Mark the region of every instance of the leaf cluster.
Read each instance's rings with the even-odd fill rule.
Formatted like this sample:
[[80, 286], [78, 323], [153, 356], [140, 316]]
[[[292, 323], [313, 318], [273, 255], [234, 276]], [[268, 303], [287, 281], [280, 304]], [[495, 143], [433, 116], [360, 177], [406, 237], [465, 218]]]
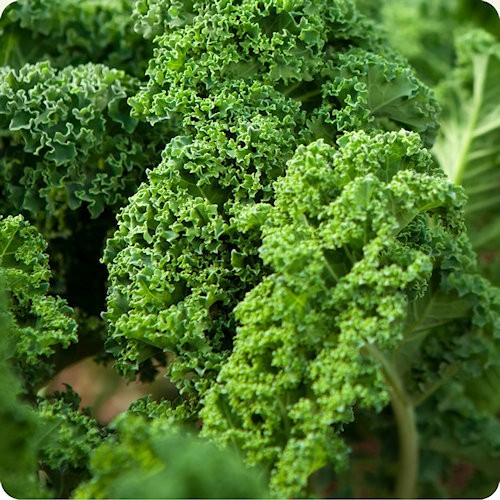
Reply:
[[110, 327], [108, 346], [117, 355], [124, 374], [150, 370], [151, 359], [159, 359], [162, 350], [173, 354], [168, 375], [182, 389], [203, 393], [230, 351], [235, 330], [234, 307], [267, 271], [256, 251], [260, 244], [260, 231], [242, 233], [235, 222], [244, 206], [273, 199], [272, 183], [283, 174], [296, 146], [321, 137], [330, 142], [346, 131], [361, 129], [395, 130], [402, 127], [422, 133], [425, 141], [431, 141], [435, 131], [436, 102], [429, 90], [417, 80], [410, 68], [380, 41], [377, 29], [348, 2], [256, 2], [175, 3], [176, 23], [166, 9], [161, 16], [154, 2], [141, 19], [153, 21], [155, 31], [164, 24], [170, 28], [155, 38], [156, 49], [147, 72], [148, 82], [131, 100], [133, 115], [156, 124], [174, 120], [180, 133], [164, 147], [161, 164], [150, 173], [118, 218], [118, 229], [107, 245], [103, 260], [109, 269], [108, 308], [105, 315]]
[[[374, 135], [358, 132], [342, 136], [336, 149], [320, 141], [298, 148], [285, 173], [274, 185], [276, 193], [274, 204], [255, 205], [249, 212], [251, 221], [260, 220], [263, 235], [260, 256], [274, 270], [239, 303], [235, 312], [240, 324], [231, 356], [221, 369], [217, 383], [203, 400], [204, 435], [235, 443], [247, 453], [251, 462], [273, 464], [271, 485], [276, 496], [291, 496], [304, 489], [311, 474], [328, 463], [343, 464], [346, 448], [340, 437], [344, 425], [353, 421], [355, 408], [380, 410], [387, 404], [388, 388], [380, 370], [380, 352], [391, 359], [416, 399], [426, 396], [424, 388], [456, 364], [464, 379], [476, 375], [491, 354], [490, 362], [497, 363], [490, 345], [498, 340], [500, 304], [496, 290], [476, 275], [475, 261], [462, 223], [463, 191], [452, 185], [434, 165], [428, 152], [422, 150], [419, 136], [402, 132]], [[438, 373], [433, 367], [438, 351], [441, 364]], [[443, 360], [442, 351], [446, 342], [448, 355]], [[243, 213], [242, 220], [248, 225], [248, 217]]]
[[145, 62], [151, 49], [150, 44], [134, 30], [133, 11], [133, 3], [125, 0], [112, 0], [105, 2], [97, 0], [37, 0], [29, 2], [20, 2], [9, 8], [0, 20], [0, 34], [2, 41], [0, 48], [1, 65], [19, 69], [24, 65], [44, 60], [49, 61], [54, 67], [61, 69], [69, 65], [79, 65], [91, 62], [122, 70], [134, 76], [141, 76], [145, 69]]
[[[471, 12], [471, 2], [364, 0], [17, 0], [0, 20], [0, 357], [0, 385], [8, 395], [0, 406], [2, 445], [0, 479], [15, 496], [180, 498], [358, 496], [389, 496], [394, 482], [397, 496], [447, 496], [453, 488], [444, 486], [458, 463], [477, 471], [463, 492], [487, 494], [498, 481], [500, 294], [487, 278], [499, 280], [494, 264], [498, 239], [498, 107], [499, 51], [496, 26], [488, 25], [489, 33], [469, 28], [484, 18]], [[110, 425], [101, 426], [71, 388], [52, 394], [44, 387], [60, 369], [90, 355], [109, 362], [128, 379], [152, 380], [162, 371], [176, 389], [162, 400], [140, 399]], [[9, 453], [20, 460], [16, 470], [3, 459]]]
[[12, 211], [27, 212], [36, 217], [41, 212], [62, 219], [62, 226], [66, 221], [64, 211], [74, 211], [84, 204], [94, 218], [100, 215], [107, 206], [115, 206], [126, 198], [139, 183], [146, 164], [155, 157], [154, 143], [142, 127], [137, 128], [137, 121], [131, 118], [126, 100], [135, 90], [137, 83], [123, 72], [100, 65], [89, 64], [75, 67], [70, 66], [59, 71], [53, 68], [49, 62], [41, 62], [33, 65], [25, 65], [18, 71], [8, 68], [3, 69], [0, 76], [1, 99], [0, 106], [0, 133], [4, 155], [0, 163], [0, 175], [2, 179], [4, 203], [10, 203]]
[[77, 326], [72, 310], [63, 299], [48, 295], [50, 272], [45, 242], [37, 230], [20, 216], [0, 218], [0, 278], [9, 301], [9, 318], [12, 323], [12, 332], [15, 336], [15, 346], [14, 361], [21, 371], [26, 389], [31, 393], [54, 374], [54, 361], [53, 356], [59, 348], [66, 348], [77, 341]]

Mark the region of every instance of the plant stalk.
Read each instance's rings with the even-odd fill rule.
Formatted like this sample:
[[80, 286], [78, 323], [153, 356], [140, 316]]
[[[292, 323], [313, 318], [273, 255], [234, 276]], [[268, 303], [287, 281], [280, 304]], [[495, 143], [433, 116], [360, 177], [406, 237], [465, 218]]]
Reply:
[[395, 367], [379, 349], [374, 344], [370, 344], [365, 347], [369, 354], [380, 363], [382, 367], [384, 377], [388, 385], [391, 398], [391, 403], [394, 413], [398, 430], [399, 450], [399, 468], [395, 488], [395, 497], [402, 499], [411, 499], [416, 497], [419, 462], [418, 430], [416, 425], [415, 408], [413, 403], [406, 391], [399, 375]]
[[416, 425], [414, 408], [408, 398], [401, 399], [395, 391], [391, 391], [391, 402], [396, 420], [398, 429], [398, 434], [400, 451], [399, 460], [399, 469], [395, 489], [395, 498], [408, 499], [415, 498], [417, 482], [419, 457], [418, 436]]

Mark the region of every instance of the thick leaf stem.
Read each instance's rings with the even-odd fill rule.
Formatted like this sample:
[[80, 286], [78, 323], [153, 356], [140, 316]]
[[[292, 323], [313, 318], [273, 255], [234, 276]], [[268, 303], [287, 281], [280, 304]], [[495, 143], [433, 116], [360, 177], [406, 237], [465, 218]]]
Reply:
[[391, 398], [391, 402], [397, 425], [400, 451], [399, 462], [399, 469], [395, 487], [395, 498], [408, 499], [415, 498], [418, 477], [419, 459], [418, 431], [416, 426], [415, 409], [411, 399], [408, 395], [394, 365], [387, 358], [387, 357], [372, 344], [365, 346], [370, 355], [380, 363], [382, 367], [384, 377], [388, 385]]
[[414, 407], [407, 397], [403, 400], [398, 397], [391, 396], [391, 401], [398, 427], [398, 433], [400, 448], [400, 453], [399, 470], [395, 490], [395, 494], [396, 498], [415, 498], [418, 473], [419, 450], [418, 443], [418, 432], [416, 426]]
[[475, 138], [474, 130], [476, 130], [480, 114], [481, 107], [483, 103], [485, 82], [488, 65], [488, 57], [482, 57], [474, 62], [474, 73], [476, 77], [474, 81], [472, 108], [469, 123], [465, 135], [462, 139], [462, 144], [458, 160], [458, 164], [455, 168], [452, 177], [452, 181], [456, 184], [461, 184], [472, 143]]

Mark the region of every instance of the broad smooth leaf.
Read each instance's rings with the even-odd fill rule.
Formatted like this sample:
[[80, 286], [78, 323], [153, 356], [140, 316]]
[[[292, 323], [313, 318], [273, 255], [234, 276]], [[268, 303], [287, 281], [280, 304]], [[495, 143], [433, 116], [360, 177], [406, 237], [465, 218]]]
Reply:
[[496, 248], [500, 239], [500, 226], [497, 215], [500, 208], [500, 88], [497, 84], [500, 80], [500, 45], [484, 32], [476, 30], [458, 41], [459, 66], [442, 87], [443, 115], [440, 132], [433, 150], [434, 156], [453, 182], [463, 186], [469, 199], [465, 209], [472, 241], [475, 248], [484, 250]]

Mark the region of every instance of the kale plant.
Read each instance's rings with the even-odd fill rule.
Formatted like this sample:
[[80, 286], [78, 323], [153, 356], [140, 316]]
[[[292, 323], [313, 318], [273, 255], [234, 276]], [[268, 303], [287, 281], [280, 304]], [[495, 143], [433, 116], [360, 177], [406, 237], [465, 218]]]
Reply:
[[[0, 21], [0, 319], [2, 448], [0, 454], [0, 481], [12, 496], [40, 498], [162, 498], [433, 497], [490, 495], [500, 479], [500, 329], [498, 177], [500, 44], [498, 27], [471, 13], [469, 3], [343, 0], [19, 0], [8, 7]], [[100, 422], [72, 388], [51, 392], [49, 383], [63, 369], [90, 356], [130, 381], [168, 378], [172, 391], [140, 398], [111, 423]], [[461, 466], [471, 475], [458, 489], [452, 482]], [[397, 28], [402, 19], [415, 19], [406, 39]]]

